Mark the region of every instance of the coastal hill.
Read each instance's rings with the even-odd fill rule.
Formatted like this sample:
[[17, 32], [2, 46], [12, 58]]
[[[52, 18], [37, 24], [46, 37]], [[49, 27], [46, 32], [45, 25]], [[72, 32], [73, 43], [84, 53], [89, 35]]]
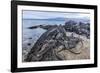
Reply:
[[66, 22], [71, 20], [77, 22], [87, 22], [91, 21], [87, 18], [82, 18], [84, 17], [80, 18], [69, 18], [59, 17], [55, 17], [57, 18], [52, 18], [40, 19], [33, 18], [31, 19], [23, 19], [26, 20], [46, 20], [53, 21], [51, 20], [58, 21], [66, 21]]

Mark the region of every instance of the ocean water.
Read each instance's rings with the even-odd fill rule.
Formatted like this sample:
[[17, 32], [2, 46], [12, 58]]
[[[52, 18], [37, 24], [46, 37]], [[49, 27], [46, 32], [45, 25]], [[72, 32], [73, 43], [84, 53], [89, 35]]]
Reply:
[[[23, 19], [23, 23], [22, 27], [23, 25], [22, 29], [23, 27], [22, 32], [23, 32], [22, 37], [22, 48], [24, 49], [28, 49], [29, 48], [30, 49], [34, 44], [37, 40], [38, 38], [39, 40], [39, 38], [43, 33], [47, 31], [48, 30], [45, 30], [41, 28], [32, 29], [28, 29], [28, 27], [39, 25], [57, 25], [62, 24], [62, 25], [66, 22], [64, 21], [49, 20], [33, 20], [29, 19], [31, 20], [27, 19]], [[28, 45], [29, 44], [31, 45]]]

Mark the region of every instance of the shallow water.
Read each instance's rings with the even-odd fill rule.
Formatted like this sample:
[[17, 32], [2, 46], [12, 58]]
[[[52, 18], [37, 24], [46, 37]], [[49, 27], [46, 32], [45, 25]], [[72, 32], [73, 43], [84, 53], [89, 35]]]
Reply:
[[[23, 19], [23, 36], [22, 36], [22, 40], [23, 42], [22, 43], [23, 44], [22, 47], [23, 49], [26, 49], [29, 48], [34, 45], [34, 44], [37, 41], [37, 39], [39, 39], [39, 38], [46, 30], [42, 29], [42, 28], [36, 28], [36, 29], [28, 29], [28, 27], [31, 27], [31, 26], [36, 26], [36, 25], [55, 25], [56, 24], [56, 25], [62, 24], [63, 25], [65, 23], [65, 21], [55, 21], [55, 20], [50, 21], [50, 20], [32, 20], [31, 19], [29, 20], [29, 19], [26, 20], [26, 19]], [[31, 44], [29, 44], [30, 42]], [[29, 44], [29, 45], [28, 44]]]
[[57, 25], [62, 24], [62, 25], [66, 22], [64, 21], [59, 21], [51, 20], [53, 21], [47, 20], [33, 20], [29, 19], [31, 20], [27, 19], [28, 20], [24, 19], [23, 18], [22, 25], [23, 23], [22, 28], [22, 58], [23, 56], [22, 60], [23, 62], [25, 58], [28, 53], [32, 47], [33, 45], [34, 47], [34, 45], [39, 38], [43, 33], [47, 31], [48, 30], [45, 30], [41, 28], [32, 29], [28, 29], [28, 27], [39, 25], [55, 25], [56, 24]]

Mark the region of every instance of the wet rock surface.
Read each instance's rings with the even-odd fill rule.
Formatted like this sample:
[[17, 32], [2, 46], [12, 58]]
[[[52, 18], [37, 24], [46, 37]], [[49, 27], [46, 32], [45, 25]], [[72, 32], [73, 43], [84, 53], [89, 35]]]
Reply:
[[[40, 27], [38, 28], [42, 28], [46, 30], [47, 30], [47, 31], [43, 33], [33, 46], [32, 46], [30, 50], [26, 51], [24, 51], [25, 55], [23, 56], [24, 58], [23, 57], [23, 62], [41, 61], [52, 61], [63, 60], [67, 60], [84, 59], [89, 59], [90, 57], [90, 39], [89, 41], [90, 37], [90, 24], [88, 23], [81, 23], [81, 22], [77, 24], [77, 23], [73, 21], [69, 21], [64, 24], [66, 25], [51, 25], [41, 26], [43, 25], [29, 27], [28, 29], [34, 29]], [[26, 44], [29, 45], [33, 45], [30, 43]], [[32, 38], [33, 37], [28, 38], [31, 40]]]
[[[25, 60], [26, 62], [35, 61], [46, 61], [61, 60], [65, 60], [64, 56], [63, 56], [58, 53], [62, 50], [62, 51], [67, 49], [68, 50], [73, 53], [75, 54], [79, 54], [81, 52], [77, 52], [77, 50], [76, 51], [71, 49], [75, 48], [78, 43], [82, 41], [81, 40], [80, 38], [76, 37], [73, 36], [73, 32], [71, 36], [67, 36], [66, 34], [66, 30], [61, 26], [57, 26], [56, 28], [51, 28], [40, 37], [35, 44], [31, 49], [29, 53], [28, 53], [26, 58]], [[81, 42], [81, 48], [83, 46]], [[80, 46], [78, 49], [81, 49]], [[60, 51], [57, 50], [61, 49]]]

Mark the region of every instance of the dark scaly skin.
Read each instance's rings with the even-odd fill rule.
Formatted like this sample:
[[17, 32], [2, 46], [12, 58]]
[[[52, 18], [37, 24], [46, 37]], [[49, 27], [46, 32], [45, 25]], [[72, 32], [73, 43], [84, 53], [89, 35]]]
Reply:
[[[40, 37], [32, 48], [30, 52], [28, 54], [26, 59], [25, 60], [26, 62], [35, 61], [44, 61], [48, 58], [46, 57], [45, 56], [49, 53], [47, 52], [51, 52], [48, 54], [52, 53], [50, 54], [54, 54], [52, 55], [56, 57], [52, 57], [52, 59], [57, 60], [58, 59], [59, 60], [63, 60], [65, 59], [60, 56], [62, 55], [59, 55], [57, 51], [53, 50], [56, 49], [57, 49], [59, 45], [63, 45], [65, 49], [66, 47], [67, 49], [68, 50], [73, 53], [76, 54], [78, 54], [73, 52], [74, 51], [69, 50], [74, 47], [70, 47], [67, 42], [66, 44], [64, 41], [67, 40], [68, 41], [72, 39], [68, 39], [70, 38], [66, 36], [66, 32], [64, 28], [62, 26], [58, 26], [55, 28], [50, 28], [47, 32], [43, 33], [41, 37]], [[62, 50], [66, 50], [64, 49], [62, 48]], [[67, 43], [68, 46], [66, 46]], [[77, 44], [79, 41], [78, 39], [78, 41]], [[72, 38], [74, 38], [73, 36]], [[46, 45], [48, 46], [45, 46]]]
[[[33, 54], [35, 57], [41, 49], [41, 48], [47, 42], [47, 40], [50, 40], [52, 36], [53, 36], [57, 34], [55, 32], [57, 32], [57, 31], [55, 31], [57, 28], [52, 28], [50, 29], [46, 32], [42, 34], [41, 37], [37, 41], [32, 48], [31, 51], [28, 53], [27, 58], [25, 59], [25, 61], [31, 61], [31, 58], [32, 58], [31, 54]], [[54, 30], [53, 32], [52, 30]], [[54, 33], [52, 34], [52, 33]], [[52, 31], [52, 32], [51, 32]], [[51, 35], [51, 36], [50, 36]]]

